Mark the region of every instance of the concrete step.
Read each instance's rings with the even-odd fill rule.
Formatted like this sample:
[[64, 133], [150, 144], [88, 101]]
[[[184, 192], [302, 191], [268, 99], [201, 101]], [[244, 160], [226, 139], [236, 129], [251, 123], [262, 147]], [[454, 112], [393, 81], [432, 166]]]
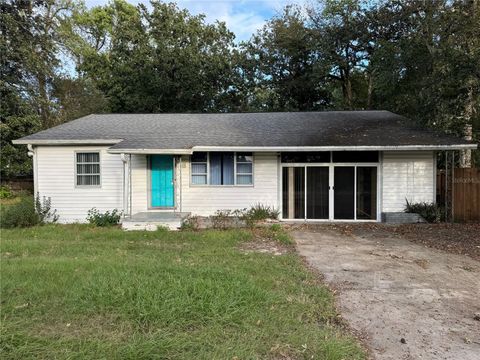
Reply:
[[170, 230], [178, 230], [181, 225], [181, 221], [172, 221], [150, 222], [142, 221], [140, 222], [127, 220], [122, 222], [122, 229], [129, 231], [137, 230], [144, 231], [157, 231], [158, 227], [162, 227], [166, 228]]

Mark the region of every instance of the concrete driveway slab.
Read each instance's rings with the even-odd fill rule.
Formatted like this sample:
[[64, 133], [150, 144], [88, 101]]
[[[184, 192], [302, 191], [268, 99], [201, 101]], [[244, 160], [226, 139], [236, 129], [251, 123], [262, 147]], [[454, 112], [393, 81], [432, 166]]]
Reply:
[[464, 256], [451, 254], [422, 246], [401, 238], [385, 236], [379, 238], [374, 236], [346, 234], [321, 226], [314, 230], [292, 232], [299, 253], [314, 267], [320, 271], [331, 286], [338, 290], [338, 304], [340, 312], [354, 330], [365, 334], [373, 359], [445, 359], [480, 360], [480, 322], [474, 318], [480, 311], [480, 262]]

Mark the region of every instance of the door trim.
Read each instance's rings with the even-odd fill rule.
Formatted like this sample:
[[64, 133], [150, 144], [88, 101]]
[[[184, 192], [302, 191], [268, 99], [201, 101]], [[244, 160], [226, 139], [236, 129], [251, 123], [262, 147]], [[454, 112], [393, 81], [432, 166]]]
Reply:
[[176, 160], [174, 155], [172, 155], [173, 169], [173, 180], [172, 178], [174, 191], [173, 198], [173, 206], [152, 206], [152, 165], [152, 155], [171, 155], [169, 154], [151, 154], [147, 156], [147, 210], [176, 210], [177, 201], [176, 200], [177, 195], [176, 176]]

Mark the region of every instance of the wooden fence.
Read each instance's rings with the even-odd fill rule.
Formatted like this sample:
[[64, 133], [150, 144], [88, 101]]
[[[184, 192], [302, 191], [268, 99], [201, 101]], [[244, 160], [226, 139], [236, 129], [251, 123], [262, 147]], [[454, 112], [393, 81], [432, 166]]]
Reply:
[[446, 177], [445, 172], [437, 173], [437, 202], [442, 205], [446, 204], [451, 211], [454, 221], [459, 222], [475, 222], [480, 221], [480, 168], [457, 168], [453, 170], [453, 179], [451, 170]]

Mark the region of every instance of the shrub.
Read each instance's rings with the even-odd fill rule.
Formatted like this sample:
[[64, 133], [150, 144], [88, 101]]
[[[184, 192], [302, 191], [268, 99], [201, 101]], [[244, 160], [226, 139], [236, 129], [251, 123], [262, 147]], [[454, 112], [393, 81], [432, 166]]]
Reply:
[[11, 198], [15, 197], [15, 195], [11, 189], [10, 186], [6, 185], [2, 185], [1, 187], [0, 185], [0, 199], [11, 199]]
[[47, 222], [56, 222], [59, 218], [55, 210], [51, 211], [51, 199], [43, 197], [41, 201], [38, 195], [35, 199], [31, 196], [22, 197], [19, 202], [4, 208], [0, 217], [0, 227], [4, 228], [27, 227], [43, 224]]
[[258, 203], [254, 205], [243, 215], [248, 217], [249, 219], [257, 221], [269, 219], [278, 219], [279, 213], [279, 211], [269, 206]]
[[47, 222], [51, 222], [54, 223], [58, 221], [59, 217], [56, 212], [56, 209], [54, 210], [51, 209], [51, 197], [45, 198], [44, 196], [40, 202], [40, 198], [38, 192], [37, 195], [35, 199], [35, 209], [37, 214], [39, 218], [39, 223], [43, 224]]
[[236, 216], [233, 214], [231, 210], [217, 210], [214, 215], [213, 215], [209, 217], [211, 221], [212, 227], [215, 229], [219, 229], [223, 230], [228, 228], [231, 227], [232, 223], [232, 216]]
[[4, 208], [1, 215], [0, 219], [1, 227], [4, 228], [27, 227], [36, 225], [40, 223], [40, 219], [38, 215], [35, 210], [35, 202], [33, 197], [22, 197], [20, 201], [17, 203]]
[[431, 223], [440, 222], [444, 220], [444, 213], [441, 207], [434, 203], [423, 202], [415, 203], [410, 203], [406, 198], [406, 206], [404, 211], [407, 213], [415, 213], [421, 216], [428, 222]]
[[180, 229], [186, 231], [195, 231], [199, 230], [200, 226], [200, 220], [198, 216], [190, 215], [187, 216], [187, 217], [183, 219], [181, 225]]
[[107, 210], [105, 213], [101, 213], [95, 208], [93, 208], [88, 211], [87, 216], [87, 220], [90, 224], [101, 227], [117, 225], [119, 223], [122, 213], [122, 212], [117, 209], [113, 209], [111, 212]]

